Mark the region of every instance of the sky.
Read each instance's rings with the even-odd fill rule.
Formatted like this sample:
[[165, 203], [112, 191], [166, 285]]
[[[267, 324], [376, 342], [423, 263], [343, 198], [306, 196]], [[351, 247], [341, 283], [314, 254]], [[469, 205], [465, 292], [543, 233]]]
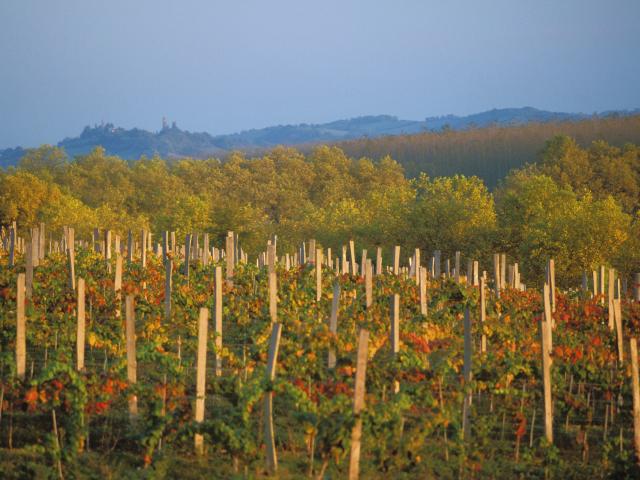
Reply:
[[160, 129], [163, 115], [186, 130], [219, 134], [280, 124], [317, 123], [372, 114], [389, 114], [414, 121], [429, 116], [475, 113], [493, 108], [531, 106], [552, 111], [585, 112], [640, 108], [640, 27], [640, 0], [437, 0], [285, 0], [173, 0], [0, 0], [0, 148], [56, 143], [64, 137], [77, 136], [85, 126], [105, 121], [127, 128]]

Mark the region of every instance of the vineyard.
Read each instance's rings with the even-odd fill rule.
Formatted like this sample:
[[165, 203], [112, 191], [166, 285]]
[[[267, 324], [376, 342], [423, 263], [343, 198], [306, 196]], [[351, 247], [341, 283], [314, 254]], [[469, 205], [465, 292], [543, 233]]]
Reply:
[[640, 329], [640, 277], [621, 278], [609, 267], [586, 273], [582, 284], [566, 291], [555, 288], [555, 262], [548, 260], [544, 288], [526, 287], [516, 260], [497, 253], [487, 266], [458, 253], [449, 260], [437, 252], [389, 250], [359, 251], [353, 241], [336, 251], [311, 239], [294, 252], [279, 251], [277, 237], [271, 238], [258, 258], [249, 258], [232, 232], [216, 246], [205, 233], [177, 240], [174, 233], [131, 232], [123, 239], [109, 231], [95, 231], [91, 238], [78, 239], [71, 228], [45, 236], [44, 224], [19, 236], [15, 225], [0, 232], [0, 466], [2, 478], [383, 478], [389, 475], [404, 478], [640, 478], [640, 391], [635, 337]]

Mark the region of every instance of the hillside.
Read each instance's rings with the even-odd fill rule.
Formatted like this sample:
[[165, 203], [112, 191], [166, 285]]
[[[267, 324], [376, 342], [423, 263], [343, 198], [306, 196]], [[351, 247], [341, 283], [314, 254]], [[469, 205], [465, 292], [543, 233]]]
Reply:
[[[493, 126], [508, 126], [590, 119], [610, 118], [614, 116], [628, 116], [639, 111], [607, 112], [598, 117], [580, 114], [544, 111], [529, 107], [497, 109], [466, 116], [449, 115], [438, 117], [429, 117], [422, 120], [404, 120], [390, 115], [365, 116], [319, 124], [282, 125], [244, 131], [233, 134], [214, 136], [208, 133], [198, 133], [181, 130], [175, 123], [170, 127], [166, 124], [158, 133], [136, 128], [128, 129], [117, 127], [110, 123], [85, 128], [78, 137], [66, 138], [57, 143], [71, 157], [88, 153], [97, 146], [103, 146], [107, 153], [126, 159], [138, 159], [141, 155], [150, 156], [158, 155], [164, 158], [185, 157], [203, 158], [223, 156], [233, 150], [250, 150], [270, 148], [277, 145], [296, 145], [339, 142], [349, 140], [454, 130], [458, 131]], [[0, 150], [0, 166], [5, 168], [16, 164], [26, 151], [23, 147]]]

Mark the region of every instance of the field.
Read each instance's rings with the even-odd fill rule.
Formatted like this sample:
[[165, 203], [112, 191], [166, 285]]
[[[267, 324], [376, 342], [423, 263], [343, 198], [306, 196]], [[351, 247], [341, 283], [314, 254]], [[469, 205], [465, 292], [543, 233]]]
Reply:
[[4, 230], [0, 275], [0, 467], [3, 478], [357, 478], [385, 478], [638, 478], [635, 448], [640, 448], [640, 399], [633, 396], [635, 338], [640, 328], [639, 285], [619, 281], [611, 268], [588, 274], [586, 285], [564, 291], [554, 287], [554, 264], [546, 264], [551, 291], [523, 286], [514, 260], [497, 255], [494, 264], [480, 265], [465, 257], [447, 260], [423, 251], [422, 265], [414, 250], [356, 251], [356, 244], [332, 252], [312, 240], [295, 253], [277, 251], [275, 238], [258, 258], [247, 258], [233, 233], [216, 249], [201, 234], [177, 243], [170, 235], [133, 234], [124, 243], [107, 231], [81, 242], [69, 228], [46, 243], [36, 229], [26, 242]]

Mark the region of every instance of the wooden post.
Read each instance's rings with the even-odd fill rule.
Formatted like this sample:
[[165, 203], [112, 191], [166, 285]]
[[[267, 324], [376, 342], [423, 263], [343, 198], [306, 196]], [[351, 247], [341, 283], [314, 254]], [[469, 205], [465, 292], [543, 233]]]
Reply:
[[365, 405], [365, 389], [366, 371], [368, 355], [368, 342], [369, 334], [367, 330], [361, 329], [359, 334], [357, 355], [354, 394], [354, 413], [356, 421], [352, 431], [349, 469], [348, 480], [357, 480], [359, 477], [359, 465], [361, 444], [362, 428], [362, 419], [360, 415]]
[[127, 260], [130, 264], [131, 263], [133, 262], [134, 253], [134, 249], [133, 234], [131, 230], [128, 231], [127, 248]]
[[95, 253], [99, 253], [101, 248], [100, 243], [100, 233], [98, 228], [94, 228], [93, 233], [92, 241], [93, 245], [93, 249]]
[[316, 249], [315, 253], [316, 253], [315, 263], [316, 285], [316, 302], [320, 302], [322, 298], [322, 271], [323, 257], [323, 253], [322, 249]]
[[168, 231], [164, 231], [162, 235], [162, 248], [163, 264], [166, 263], [167, 259], [167, 255], [169, 251], [169, 233]]
[[613, 301], [614, 301], [615, 269], [610, 268], [608, 272], [608, 287], [607, 291], [608, 303], [608, 321], [609, 329], [612, 330], [615, 328], [614, 307]]
[[413, 274], [414, 272], [415, 280], [416, 284], [419, 284], [420, 280], [420, 270], [421, 266], [420, 249], [416, 247], [414, 255], [414, 263], [413, 267], [414, 269]]
[[234, 260], [233, 262], [234, 254], [233, 250], [234, 246], [233, 232], [229, 232], [226, 238], [225, 250], [226, 264], [226, 276], [227, 280], [231, 280], [234, 275]]
[[357, 275], [358, 273], [358, 267], [355, 252], [355, 244], [353, 240], [349, 240], [349, 253], [350, 259], [349, 257], [350, 265], [350, 271], [351, 275]]
[[16, 239], [17, 235], [16, 228], [16, 222], [13, 223], [10, 229], [10, 233], [9, 256], [9, 266], [11, 267], [15, 266]]
[[[207, 308], [202, 307], [199, 311], [198, 326], [197, 368], [196, 379], [196, 395], [195, 418], [195, 422], [200, 423], [204, 422], [205, 404], [206, 370], [207, 342], [208, 328], [208, 319], [209, 313]], [[200, 434], [195, 434], [194, 443], [196, 453], [201, 456], [204, 452], [203, 443], [203, 436]]]
[[500, 289], [501, 285], [500, 272], [500, 254], [493, 254], [494, 272], [494, 289], [496, 298], [500, 298]]
[[[40, 238], [39, 229], [36, 227], [31, 230], [31, 239], [29, 245], [30, 250], [31, 248], [31, 260], [34, 268], [39, 266], [39, 242]], [[27, 281], [28, 284], [28, 278]]]
[[84, 368], [85, 346], [85, 282], [83, 278], [78, 278], [77, 287], [77, 339], [76, 343], [77, 357], [77, 370], [81, 372]]
[[[390, 326], [390, 343], [392, 351], [394, 357], [397, 357], [400, 347], [400, 329], [399, 320], [400, 298], [399, 294], [393, 294], [390, 299], [391, 303], [390, 308], [391, 325]], [[393, 393], [399, 393], [400, 385], [398, 381], [394, 379], [393, 388]]]
[[[552, 328], [553, 326], [553, 320], [551, 312], [550, 299], [550, 290], [548, 284], [544, 284], [543, 292], [544, 298], [543, 297], [544, 314], [544, 318], [548, 325]], [[549, 338], [549, 352], [552, 352], [552, 347], [551, 338]]]
[[342, 248], [342, 254], [340, 266], [341, 266], [341, 272], [344, 276], [344, 274], [348, 274], [350, 272], [346, 269], [347, 261], [347, 246], [343, 245]]
[[[265, 396], [264, 403], [264, 431], [267, 459], [267, 467], [270, 473], [274, 475], [277, 473], [278, 463], [275, 442], [273, 423], [273, 391], [269, 391]], [[281, 334], [281, 324], [276, 322], [272, 326], [272, 332], [269, 347], [266, 371], [266, 377], [269, 382], [273, 382], [275, 375], [279, 345]]]
[[19, 273], [17, 277], [16, 306], [16, 374], [19, 379], [24, 379], [26, 368], [26, 331], [25, 308], [25, 273]]
[[[555, 263], [552, 257], [548, 262], [547, 269], [547, 273], [548, 277], [547, 282], [549, 285], [551, 298], [550, 296], [551, 309], [551, 313], [555, 313], [556, 309], [556, 302], [555, 279]], [[519, 285], [516, 285], [516, 288], [519, 288]]]
[[68, 275], [68, 285], [71, 290], [75, 291], [76, 284], [75, 275], [75, 254], [74, 247], [72, 243], [70, 243], [67, 249]]
[[122, 271], [123, 265], [121, 253], [117, 253], [116, 255], [115, 274], [114, 285], [116, 308], [116, 317], [119, 318], [121, 317], [121, 305], [122, 275]]
[[373, 269], [371, 259], [367, 259], [364, 265], [365, 283], [365, 305], [367, 309], [372, 306], [373, 298], [373, 288], [372, 284], [373, 280], [372, 275], [373, 277]]
[[377, 247], [376, 252], [376, 275], [378, 275], [382, 274], [383, 267], [382, 264], [382, 249], [381, 247]]
[[420, 310], [422, 315], [427, 315], [428, 311], [427, 310], [427, 298], [426, 294], [427, 282], [427, 267], [420, 267], [420, 281], [419, 285], [420, 293]]
[[618, 355], [618, 359], [620, 367], [622, 367], [624, 363], [624, 350], [623, 327], [623, 322], [621, 308], [621, 301], [618, 297], [618, 299], [613, 299], [612, 301], [614, 313], [614, 318], [616, 329], [617, 343]]
[[455, 272], [455, 282], [458, 283], [460, 282], [460, 272], [461, 256], [461, 252], [456, 250], [455, 255], [455, 266], [454, 264]]
[[[131, 386], [135, 385], [137, 381], [136, 339], [135, 336], [135, 324], [134, 301], [134, 296], [128, 295], [125, 302], [125, 313], [126, 319], [125, 326], [126, 344], [127, 366], [127, 380]], [[131, 395], [129, 399], [129, 414], [131, 419], [135, 419], [138, 413], [137, 404], [137, 395]]]
[[268, 273], [269, 303], [269, 310], [270, 316], [272, 323], [277, 322], [277, 276], [275, 268], [270, 268]]
[[222, 320], [223, 306], [222, 283], [222, 266], [215, 266], [214, 293], [214, 316], [215, 340], [216, 356], [215, 373], [216, 377], [220, 377], [222, 374]]
[[25, 253], [25, 287], [26, 299], [31, 299], [32, 297], [33, 282], [34, 272], [34, 248], [33, 248], [35, 240], [36, 239], [32, 238], [29, 243], [29, 244]]
[[[330, 317], [329, 326], [330, 331], [333, 335], [337, 335], [337, 327], [339, 304], [341, 290], [339, 282], [336, 280], [333, 287], [333, 292], [332, 305]], [[334, 349], [330, 349], [328, 353], [328, 368], [331, 369], [335, 368], [336, 362], [336, 357]]]
[[110, 260], [111, 258], [111, 231], [109, 230], [105, 230], [104, 235], [104, 246], [105, 244], [104, 252], [104, 256], [105, 260]]
[[487, 344], [486, 339], [486, 335], [484, 332], [484, 326], [486, 319], [486, 299], [485, 280], [483, 276], [480, 280], [480, 288], [479, 286], [480, 294], [479, 300], [480, 314], [480, 326], [482, 331], [481, 342], [481, 353], [485, 353]]
[[165, 295], [164, 304], [165, 316], [165, 320], [170, 321], [171, 317], [172, 304], [171, 300], [172, 290], [172, 284], [173, 262], [170, 258], [165, 263], [165, 290], [164, 288]]
[[540, 326], [542, 353], [543, 384], [544, 398], [544, 419], [546, 440], [553, 445], [553, 407], [552, 403], [551, 366], [552, 336], [549, 290], [549, 286], [545, 283], [544, 288], [544, 298], [545, 320], [541, 322]]
[[394, 248], [393, 253], [393, 272], [394, 276], [399, 274], [400, 266], [400, 246], [396, 245]]
[[399, 316], [400, 298], [399, 294], [395, 294], [390, 297], [390, 315], [391, 319], [390, 334], [390, 342], [392, 351], [395, 356], [399, 351]]
[[[605, 290], [605, 268], [602, 264], [600, 267], [599, 274], [599, 294], [603, 296], [604, 296]], [[603, 305], [604, 301], [604, 298], [601, 298], [601, 302]]]
[[639, 302], [640, 302], [640, 273], [635, 273], [634, 275], [633, 288], [633, 297], [634, 301]]
[[472, 267], [473, 275], [473, 286], [478, 286], [479, 284], [479, 262], [477, 261], [473, 261]]
[[439, 280], [441, 277], [441, 251], [439, 250], [435, 250], [434, 253], [434, 277]]
[[189, 275], [191, 252], [192, 234], [186, 234], [185, 243], [185, 255], [183, 271], [182, 273], [186, 276], [187, 284], [189, 284]]
[[39, 241], [38, 239], [39, 250], [38, 254], [39, 262], [43, 260], [45, 257], [45, 239], [46, 241], [45, 232], [45, 224], [44, 222], [40, 222], [39, 227]]
[[598, 274], [596, 270], [593, 270], [592, 273], [593, 293], [593, 298], [597, 297], [598, 295]]
[[310, 239], [309, 242], [309, 247], [308, 262], [306, 263], [314, 263], [315, 259], [316, 251], [316, 243], [315, 239]]
[[204, 267], [208, 266], [210, 259], [210, 251], [209, 253], [210, 245], [210, 241], [209, 234], [205, 232], [203, 239], [202, 259], [202, 263]]
[[471, 324], [469, 308], [467, 305], [464, 315], [464, 357], [463, 370], [464, 384], [463, 417], [462, 421], [463, 435], [465, 441], [470, 440], [470, 419], [469, 421], [471, 402], [471, 389], [470, 385], [472, 373], [471, 367], [472, 365], [472, 351]]
[[147, 250], [147, 232], [144, 228], [142, 231], [141, 229], [141, 240], [140, 244], [141, 254], [141, 265], [144, 269], [146, 266], [146, 262], [147, 256], [146, 258]]
[[630, 351], [632, 367], [632, 384], [633, 406], [634, 441], [634, 446], [636, 458], [636, 463], [640, 466], [640, 378], [638, 362], [637, 342], [635, 338], [630, 338]]

